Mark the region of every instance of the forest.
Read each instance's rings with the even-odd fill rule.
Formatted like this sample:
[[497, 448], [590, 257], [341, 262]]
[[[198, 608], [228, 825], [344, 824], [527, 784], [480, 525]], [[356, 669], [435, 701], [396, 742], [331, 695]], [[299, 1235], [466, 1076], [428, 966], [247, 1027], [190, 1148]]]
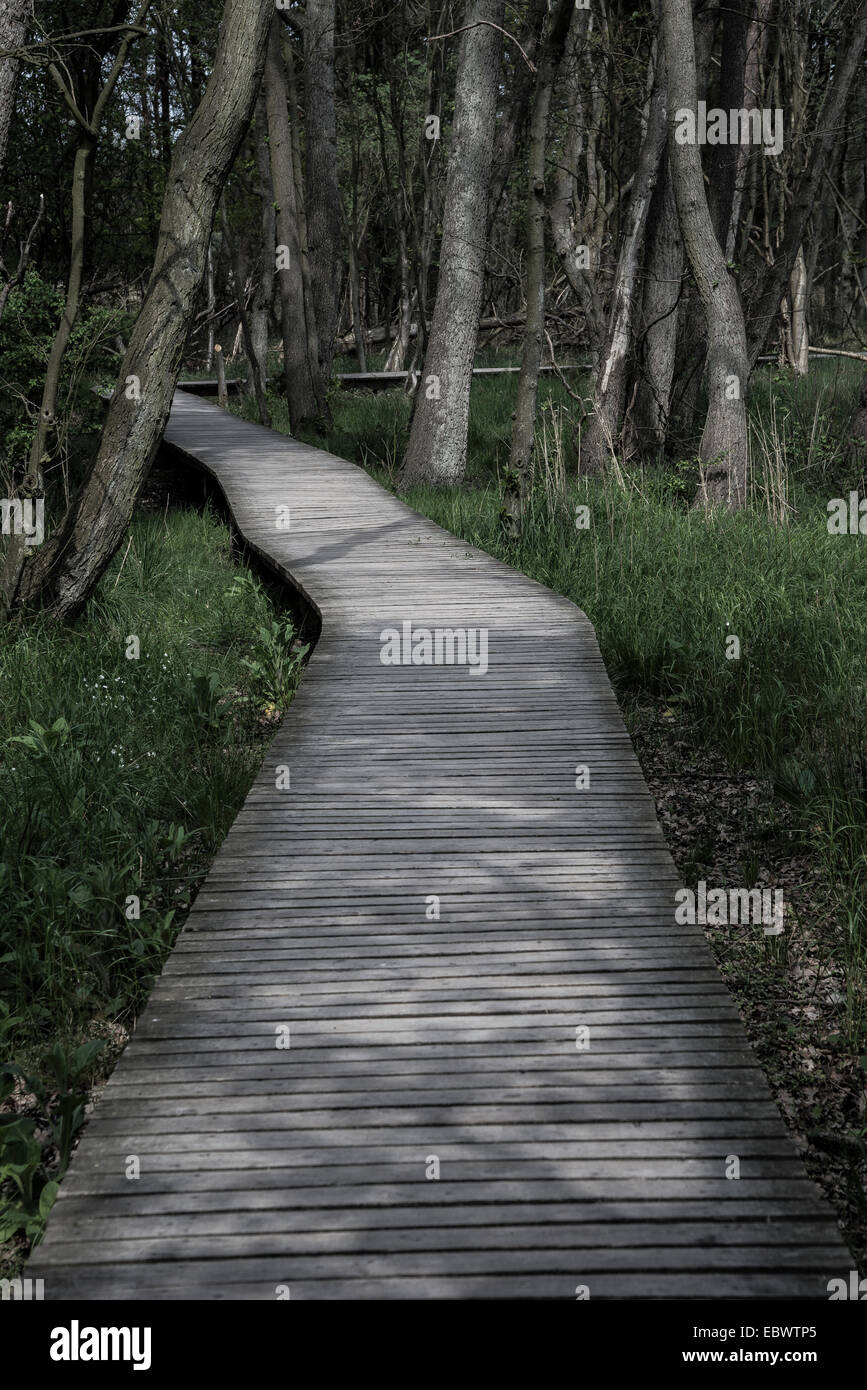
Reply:
[[[701, 929], [791, 1141], [859, 1264], [867, 1241], [867, 0], [42, 0], [0, 0], [0, 1274], [14, 1279], [38, 1253], [77, 1144], [224, 842], [316, 657], [319, 620], [287, 584], [292, 558], [273, 567], [230, 507], [166, 435], [180, 399], [208, 403], [213, 439], [278, 439], [349, 462], [376, 482], [384, 532], [397, 500], [453, 537], [454, 555], [482, 552], [586, 613], [680, 882], [703, 909], [670, 922]], [[464, 656], [478, 694], [497, 673], [496, 623], [480, 614]], [[778, 926], [730, 925], [725, 903], [756, 894], [779, 903]], [[429, 660], [411, 653], [410, 609], [388, 621], [395, 681]], [[418, 611], [431, 628], [447, 579], [439, 571]], [[260, 477], [251, 451], [239, 484], [253, 498]], [[338, 474], [320, 506], [341, 512]], [[403, 811], [381, 832], [401, 841]], [[454, 732], [438, 722], [444, 758]]]

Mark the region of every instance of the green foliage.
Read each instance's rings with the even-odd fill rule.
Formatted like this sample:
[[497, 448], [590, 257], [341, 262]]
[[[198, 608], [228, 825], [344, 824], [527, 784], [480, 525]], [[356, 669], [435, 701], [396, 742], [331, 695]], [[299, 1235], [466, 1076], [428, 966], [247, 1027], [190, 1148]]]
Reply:
[[[51, 1039], [79, 1036], [96, 1019], [129, 1019], [147, 995], [195, 890], [261, 763], [264, 741], [292, 694], [301, 653], [282, 661], [293, 632], [257, 583], [238, 583], [226, 529], [212, 518], [183, 511], [162, 519], [136, 519], [127, 551], [117, 554], [84, 617], [72, 630], [41, 620], [15, 634], [0, 630], [0, 843], [0, 997], [14, 1002], [14, 1012], [0, 1017], [7, 1047], [33, 1055]], [[129, 634], [140, 638], [139, 660], [126, 659]], [[263, 721], [260, 702], [268, 698], [276, 706]]]
[[[35, 429], [50, 350], [64, 307], [64, 293], [44, 281], [35, 270], [28, 271], [21, 285], [12, 291], [5, 310], [0, 341], [0, 485], [7, 493], [26, 462]], [[90, 387], [100, 377], [113, 381], [119, 358], [110, 343], [116, 334], [126, 329], [126, 314], [98, 305], [87, 308], [73, 329], [62, 369], [57, 412], [61, 470], [75, 469], [85, 451], [82, 440], [99, 432], [102, 406]]]
[[244, 658], [243, 664], [251, 675], [249, 682], [252, 698], [267, 707], [284, 708], [290, 701], [297, 685], [303, 661], [309, 650], [309, 644], [292, 651], [294, 628], [290, 619], [279, 620], [275, 619], [267, 626], [260, 627], [257, 632], [257, 642], [254, 658]]
[[0, 1241], [20, 1233], [35, 1244], [41, 1240], [47, 1216], [56, 1197], [60, 1180], [68, 1167], [73, 1141], [83, 1122], [87, 1095], [87, 1079], [107, 1040], [95, 1038], [69, 1050], [57, 1041], [41, 1060], [40, 1073], [30, 1074], [14, 1064], [0, 1068], [0, 1101], [9, 1099], [18, 1081], [39, 1108], [45, 1136], [41, 1141], [36, 1136], [36, 1118], [13, 1111], [0, 1112]]

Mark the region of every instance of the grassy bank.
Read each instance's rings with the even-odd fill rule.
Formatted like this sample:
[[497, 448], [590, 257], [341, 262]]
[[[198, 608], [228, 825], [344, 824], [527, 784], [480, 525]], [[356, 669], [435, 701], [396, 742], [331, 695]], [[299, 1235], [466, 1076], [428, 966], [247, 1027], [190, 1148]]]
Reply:
[[139, 516], [81, 620], [70, 629], [45, 621], [15, 634], [0, 629], [0, 899], [4, 908], [0, 922], [0, 1060], [19, 1069], [4, 1073], [6, 1102], [0, 1126], [1, 1236], [37, 1233], [58, 1171], [63, 1168], [90, 1080], [108, 1071], [175, 938], [191, 899], [246, 794], [276, 724], [292, 695], [300, 667], [291, 626], [258, 582], [231, 558], [228, 529], [211, 515], [182, 510], [159, 517]]

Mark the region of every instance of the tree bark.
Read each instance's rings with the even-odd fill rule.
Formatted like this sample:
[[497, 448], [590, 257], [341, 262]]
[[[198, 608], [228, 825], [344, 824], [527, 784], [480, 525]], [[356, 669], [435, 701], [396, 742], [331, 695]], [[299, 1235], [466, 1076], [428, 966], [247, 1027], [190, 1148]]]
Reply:
[[153, 273], [120, 372], [91, 474], [58, 528], [32, 553], [7, 604], [15, 613], [39, 607], [66, 621], [78, 615], [123, 539], [161, 438], [169, 414], [195, 302], [203, 284], [209, 240], [220, 195], [252, 115], [263, 65], [274, 0], [226, 0], [213, 70], [196, 113], [175, 147], [164, 200]]
[[350, 289], [352, 324], [359, 370], [362, 374], [368, 371], [367, 354], [361, 304], [360, 278], [354, 239], [350, 237], [348, 245]]
[[268, 44], [265, 72], [265, 92], [272, 177], [276, 207], [276, 225], [278, 244], [282, 249], [276, 272], [281, 296], [285, 391], [289, 409], [290, 425], [293, 433], [303, 421], [317, 418], [319, 408], [313, 377], [315, 365], [309, 361], [303, 277], [291, 138], [288, 114], [288, 88], [281, 44], [282, 25], [275, 11]]
[[791, 315], [790, 322], [792, 357], [792, 365], [797, 375], [806, 375], [809, 370], [809, 339], [807, 323], [808, 281], [807, 271], [803, 248], [799, 247], [790, 282]]
[[[545, 231], [546, 211], [545, 158], [549, 111], [555, 77], [562, 57], [575, 9], [573, 0], [560, 0], [545, 41], [539, 69], [531, 116], [526, 225], [526, 319], [510, 454], [510, 470], [521, 500], [527, 492], [535, 432], [538, 379], [545, 325]], [[510, 497], [516, 501], [514, 483]]]
[[673, 185], [683, 240], [704, 311], [707, 333], [707, 379], [709, 404], [700, 450], [703, 471], [702, 492], [705, 501], [740, 506], [746, 501], [747, 431], [744, 395], [748, 377], [745, 325], [738, 292], [715, 232], [706, 197], [699, 144], [677, 143], [677, 111], [697, 108], [696, 54], [690, 0], [662, 0], [663, 35], [666, 52], [676, 56], [667, 65], [669, 148]]
[[786, 221], [785, 235], [771, 265], [767, 267], [748, 311], [748, 356], [750, 372], [755, 367], [790, 280], [807, 222], [816, 200], [821, 182], [828, 167], [844, 121], [849, 92], [867, 42], [867, 0], [860, 0], [849, 30], [840, 38], [832, 84], [818, 117], [818, 126], [808, 163], [798, 183]]
[[[514, 60], [514, 76], [508, 106], [497, 128], [494, 145], [487, 225], [487, 235], [489, 239], [497, 211], [512, 168], [516, 147], [525, 125], [533, 97], [537, 74], [529, 65], [534, 60], [547, 15], [547, 0], [529, 0], [526, 16], [519, 40], [526, 59], [519, 52]], [[576, 10], [576, 14], [586, 18], [588, 12]]]
[[[692, 281], [686, 280], [679, 316], [679, 326], [670, 414], [670, 423], [676, 435], [687, 438], [692, 431], [706, 359], [706, 341], [700, 298]], [[694, 7], [694, 31], [697, 96], [710, 98], [710, 74], [719, 10], [719, 0], [710, 0], [706, 5], [697, 1]]]
[[208, 323], [206, 358], [206, 370], [210, 372], [213, 368], [215, 344], [216, 298], [216, 288], [213, 244], [209, 241], [206, 264], [207, 319]]
[[248, 367], [261, 424], [267, 428], [271, 423], [266, 400], [266, 380], [255, 351], [251, 323], [245, 300], [245, 279], [241, 255], [237, 244], [231, 233], [224, 196], [221, 200], [220, 212], [223, 235], [231, 266], [240, 328], [248, 360]]
[[635, 359], [636, 375], [634, 402], [630, 424], [631, 441], [643, 457], [658, 452], [665, 444], [675, 366], [684, 256], [667, 152], [663, 152], [660, 175], [654, 193], [648, 221], [642, 305]]
[[[718, 106], [727, 111], [745, 108], [745, 89], [748, 54], [748, 41], [756, 0], [741, 0], [737, 6], [723, 8]], [[721, 248], [726, 251], [735, 196], [738, 169], [742, 151], [749, 147], [725, 142], [713, 147], [708, 180], [708, 203], [711, 217]]]
[[339, 191], [335, 94], [335, 0], [307, 0], [304, 30], [304, 86], [306, 157], [305, 203], [313, 305], [317, 333], [319, 384], [323, 396], [330, 380], [343, 286], [343, 260], [341, 248], [341, 204]]
[[90, 130], [81, 135], [74, 162], [72, 184], [71, 257], [64, 310], [50, 349], [36, 430], [32, 441], [24, 487], [27, 492], [41, 491], [47, 444], [55, 422], [55, 412], [63, 362], [71, 334], [78, 317], [84, 260], [84, 247], [86, 216], [86, 189], [87, 167], [92, 157], [96, 142]]
[[[13, 57], [0, 58], [0, 180], [4, 174], [9, 133], [14, 113], [16, 91], [19, 67], [19, 60]], [[30, 0], [0, 0], [0, 52], [16, 48], [22, 44], [26, 29], [27, 18], [32, 8]]]
[[423, 375], [415, 400], [408, 447], [401, 478], [404, 485], [425, 482], [441, 485], [458, 483], [465, 474], [470, 390], [485, 276], [487, 215], [502, 44], [504, 0], [470, 0], [464, 22], [455, 93], [455, 136], [448, 168], [438, 287]]
[[663, 43], [658, 39], [653, 69], [653, 79], [646, 128], [630, 197], [625, 229], [618, 261], [607, 339], [600, 356], [594, 391], [593, 410], [581, 437], [581, 467], [583, 472], [596, 473], [605, 469], [621, 438], [628, 375], [632, 350], [642, 248], [651, 201], [658, 177], [666, 136], [666, 67]]
[[590, 255], [585, 218], [576, 207], [576, 196], [586, 132], [583, 100], [580, 82], [580, 68], [585, 59], [582, 49], [589, 27], [590, 11], [576, 10], [558, 89], [565, 112], [567, 128], [562, 157], [556, 170], [554, 192], [548, 207], [554, 248], [562, 270], [583, 312], [587, 337], [595, 359], [605, 336], [606, 322], [597, 281], [598, 265], [584, 264]]
[[[271, 175], [267, 139], [267, 118], [263, 96], [261, 91], [256, 106], [255, 129], [255, 148], [261, 204], [261, 251], [262, 263], [251, 306], [250, 323], [252, 350], [258, 369], [258, 379], [267, 387], [270, 320], [274, 294], [276, 231], [273, 185]], [[250, 386], [254, 392], [257, 374], [251, 371]]]
[[[750, 0], [751, 19], [746, 39], [742, 105], [748, 113], [759, 106], [760, 85], [762, 65], [768, 44], [768, 36], [771, 31], [768, 23], [775, 0]], [[755, 151], [750, 145], [739, 145], [737, 149], [737, 161], [735, 173], [735, 185], [730, 218], [725, 243], [726, 256], [729, 261], [735, 260], [742, 203], [747, 182], [750, 160]]]
[[[302, 122], [299, 105], [292, 47], [288, 40], [283, 46], [289, 103], [290, 141], [297, 216], [297, 232], [300, 249], [301, 273], [307, 358], [313, 389], [317, 404], [317, 414], [323, 420], [327, 417], [326, 384], [319, 373], [319, 342], [308, 243], [307, 219], [305, 205], [300, 132]], [[334, 327], [336, 333], [337, 324], [336, 319]]]
[[405, 223], [401, 213], [400, 194], [398, 196], [396, 211], [398, 235], [398, 249], [400, 284], [398, 327], [396, 336], [383, 367], [384, 371], [404, 371], [410, 340], [413, 298], [410, 288], [410, 268]]

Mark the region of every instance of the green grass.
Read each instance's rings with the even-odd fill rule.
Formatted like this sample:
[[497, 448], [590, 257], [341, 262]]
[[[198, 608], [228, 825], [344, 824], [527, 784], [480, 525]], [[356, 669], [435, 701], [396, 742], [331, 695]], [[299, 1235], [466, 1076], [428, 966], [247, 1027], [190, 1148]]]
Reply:
[[[160, 518], [140, 517], [105, 576], [83, 619], [70, 629], [42, 620], [16, 634], [0, 628], [0, 999], [0, 1061], [13, 1059], [32, 1079], [27, 1088], [55, 1109], [63, 1095], [68, 1112], [97, 1051], [75, 1052], [87, 1039], [122, 1036], [151, 989], [195, 891], [261, 764], [267, 741], [293, 693], [301, 664], [290, 622], [277, 611], [262, 586], [230, 557], [228, 529], [211, 515], [182, 511]], [[9, 1153], [26, 1156], [26, 1137], [0, 1128], [0, 1179], [8, 1210], [16, 1207]], [[58, 1166], [62, 1151], [58, 1140], [46, 1162]]]

